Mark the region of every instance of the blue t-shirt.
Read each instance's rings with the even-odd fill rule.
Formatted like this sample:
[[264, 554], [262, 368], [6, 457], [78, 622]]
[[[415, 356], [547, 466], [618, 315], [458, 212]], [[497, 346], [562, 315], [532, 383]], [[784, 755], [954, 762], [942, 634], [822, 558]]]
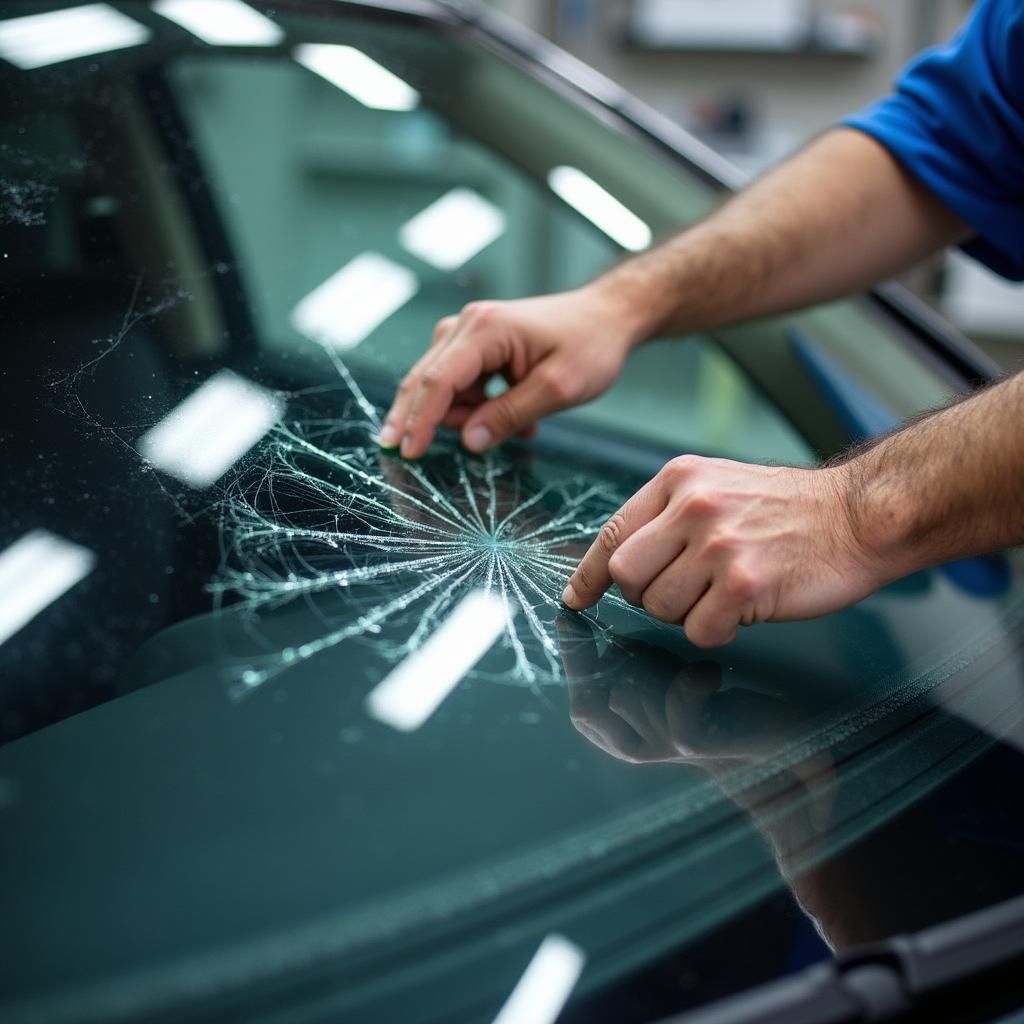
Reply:
[[1024, 281], [1024, 0], [980, 0], [966, 25], [949, 43], [927, 50], [902, 71], [893, 93], [841, 122], [866, 133], [885, 146], [902, 165], [978, 233], [962, 249], [1005, 277]]

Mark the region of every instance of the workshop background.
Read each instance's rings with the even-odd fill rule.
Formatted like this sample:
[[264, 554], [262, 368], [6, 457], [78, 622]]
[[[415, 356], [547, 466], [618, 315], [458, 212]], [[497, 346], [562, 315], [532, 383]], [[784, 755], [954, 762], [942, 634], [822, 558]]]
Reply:
[[[771, 166], [842, 117], [887, 91], [902, 66], [921, 49], [947, 39], [970, 12], [968, 0], [647, 0], [494, 0], [493, 6], [544, 35], [699, 136], [747, 174], [754, 175]], [[1011, 370], [1024, 366], [1024, 287], [1007, 283], [965, 257], [953, 253], [907, 275], [903, 281]]]

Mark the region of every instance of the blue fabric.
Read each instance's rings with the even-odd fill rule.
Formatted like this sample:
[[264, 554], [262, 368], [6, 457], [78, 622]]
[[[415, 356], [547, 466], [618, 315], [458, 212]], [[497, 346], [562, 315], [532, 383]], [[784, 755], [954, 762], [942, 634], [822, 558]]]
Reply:
[[1003, 276], [1024, 281], [1024, 0], [980, 0], [967, 23], [950, 42], [924, 52], [902, 71], [893, 93], [841, 122], [869, 134], [888, 149], [905, 168], [978, 233], [961, 248]]

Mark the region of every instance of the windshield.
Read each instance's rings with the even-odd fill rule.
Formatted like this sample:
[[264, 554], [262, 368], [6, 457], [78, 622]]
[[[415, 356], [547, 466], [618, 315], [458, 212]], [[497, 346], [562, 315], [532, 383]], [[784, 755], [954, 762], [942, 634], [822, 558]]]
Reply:
[[[973, 560], [909, 578], [845, 611], [814, 622], [756, 627], [711, 659], [610, 593], [590, 616], [566, 614], [557, 600], [567, 576], [606, 518], [667, 459], [682, 451], [810, 465], [864, 433], [944, 400], [952, 378], [860, 302], [644, 347], [609, 394], [487, 457], [469, 456], [447, 435], [417, 464], [380, 451], [376, 434], [396, 381], [428, 343], [434, 322], [470, 301], [567, 289], [713, 208], [710, 185], [611, 118], [593, 116], [469, 28], [352, 5], [283, 4], [214, 26], [188, 19], [189, 4], [0, 4], [0, 241], [5, 502], [0, 517], [0, 839], [4, 913], [0, 997], [5, 1019], [115, 1019], [183, 1006], [316, 1005], [327, 1019], [489, 1020], [545, 934], [566, 935], [585, 962], [577, 993], [598, 993], [680, 949], [710, 949], [723, 924], [790, 889], [813, 918], [803, 960], [944, 914], [943, 902], [853, 919], [822, 883], [846, 855], [997, 752], [1018, 721], [1022, 592], [1016, 555]], [[993, 870], [990, 889], [953, 888], [963, 910], [991, 899], [1005, 876]], [[712, 993], [702, 974], [691, 999]]]

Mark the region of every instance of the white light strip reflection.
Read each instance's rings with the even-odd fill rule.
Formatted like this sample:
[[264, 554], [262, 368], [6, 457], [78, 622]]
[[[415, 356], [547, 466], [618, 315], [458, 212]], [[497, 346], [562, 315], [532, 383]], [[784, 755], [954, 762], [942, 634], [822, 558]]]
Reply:
[[46, 607], [87, 576], [96, 563], [95, 555], [87, 549], [41, 529], [30, 532], [0, 553], [0, 645], [8, 639]]
[[97, 3], [78, 7], [0, 21], [0, 57], [23, 69], [36, 68], [83, 56], [115, 50], [143, 43], [150, 38], [150, 30], [105, 3]]
[[196, 488], [209, 487], [254, 445], [282, 415], [284, 407], [280, 399], [249, 381], [223, 369], [205, 382], [142, 437], [139, 442], [140, 454], [155, 467]]
[[650, 227], [590, 177], [577, 168], [566, 166], [560, 166], [551, 170], [548, 176], [548, 184], [556, 194], [610, 237], [628, 250], [639, 251], [651, 245], [652, 235]]
[[316, 341], [342, 351], [354, 348], [412, 297], [418, 291], [419, 281], [413, 272], [376, 253], [368, 252], [356, 257], [298, 303], [291, 314], [291, 322], [297, 331]]
[[371, 691], [365, 701], [370, 716], [401, 731], [413, 731], [422, 725], [505, 630], [508, 616], [505, 603], [500, 597], [487, 591], [475, 590], [461, 601], [451, 614], [420, 648], [408, 657]]
[[278, 44], [285, 37], [281, 27], [240, 0], [154, 0], [153, 10], [211, 45], [270, 46]]
[[584, 967], [585, 956], [581, 949], [560, 935], [552, 934], [545, 938], [496, 1018], [493, 1024], [553, 1024], [564, 1006]]
[[296, 61], [341, 89], [366, 106], [375, 109], [406, 111], [414, 109], [419, 103], [419, 93], [400, 78], [359, 50], [349, 46], [325, 44], [302, 44], [293, 51]]
[[455, 271], [503, 233], [506, 223], [505, 215], [500, 209], [475, 192], [465, 188], [455, 188], [427, 207], [400, 228], [399, 241], [407, 251], [443, 271]]

